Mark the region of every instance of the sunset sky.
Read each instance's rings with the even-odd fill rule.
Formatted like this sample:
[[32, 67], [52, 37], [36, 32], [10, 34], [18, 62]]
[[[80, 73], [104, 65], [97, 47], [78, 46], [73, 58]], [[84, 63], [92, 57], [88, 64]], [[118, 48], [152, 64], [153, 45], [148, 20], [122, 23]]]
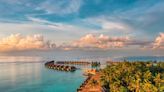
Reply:
[[0, 0], [0, 54], [18, 52], [29, 53], [33, 51], [55, 51], [59, 50], [64, 51], [73, 51], [77, 50], [82, 51], [113, 51], [129, 53], [134, 55], [139, 54], [150, 55], [164, 55], [164, 0]]

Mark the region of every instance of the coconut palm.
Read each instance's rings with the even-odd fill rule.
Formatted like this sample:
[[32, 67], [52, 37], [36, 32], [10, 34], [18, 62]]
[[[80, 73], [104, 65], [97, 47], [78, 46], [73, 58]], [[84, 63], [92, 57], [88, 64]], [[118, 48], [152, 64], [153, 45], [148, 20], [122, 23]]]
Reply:
[[121, 62], [109, 65], [106, 68], [101, 71], [101, 77], [99, 81], [100, 81], [101, 85], [107, 89], [108, 89], [112, 92], [148, 92], [164, 92], [164, 62], [156, 62], [156, 66], [153, 66], [153, 62], [139, 62], [141, 61], [134, 62], [130, 62], [124, 61], [126, 62]]

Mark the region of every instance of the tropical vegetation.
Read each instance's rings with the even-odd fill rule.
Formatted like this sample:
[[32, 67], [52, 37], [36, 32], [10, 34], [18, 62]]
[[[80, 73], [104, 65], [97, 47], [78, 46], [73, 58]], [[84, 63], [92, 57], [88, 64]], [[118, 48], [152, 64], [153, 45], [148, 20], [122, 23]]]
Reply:
[[105, 88], [110, 92], [164, 92], [164, 62], [129, 62], [125, 61], [127, 62], [121, 62], [112, 64], [112, 63], [108, 65], [105, 69], [101, 70], [101, 76], [99, 81], [100, 81], [101, 86]]

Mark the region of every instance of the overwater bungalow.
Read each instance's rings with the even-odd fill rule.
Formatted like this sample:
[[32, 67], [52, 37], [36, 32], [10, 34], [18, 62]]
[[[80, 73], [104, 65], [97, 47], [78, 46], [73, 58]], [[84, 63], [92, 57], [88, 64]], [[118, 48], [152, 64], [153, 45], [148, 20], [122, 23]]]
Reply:
[[54, 64], [54, 61], [49, 61], [51, 62], [46, 62], [45, 65], [47, 68], [56, 70], [65, 71], [75, 71], [76, 69], [76, 67], [72, 66], [67, 66], [58, 64]]

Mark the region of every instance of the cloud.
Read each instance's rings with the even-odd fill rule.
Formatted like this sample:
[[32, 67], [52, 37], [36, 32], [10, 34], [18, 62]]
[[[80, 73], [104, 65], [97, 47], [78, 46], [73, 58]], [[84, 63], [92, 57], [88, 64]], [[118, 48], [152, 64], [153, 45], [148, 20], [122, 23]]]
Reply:
[[127, 25], [127, 24], [119, 22], [116, 22], [104, 20], [99, 20], [99, 21], [101, 24], [102, 29], [107, 30], [115, 30], [126, 31], [124, 32], [129, 31], [132, 29]]
[[127, 45], [132, 46], [138, 46], [142, 48], [143, 48], [147, 47], [151, 45], [153, 41], [147, 41], [141, 40], [143, 41], [139, 40], [131, 40], [131, 41], [127, 43]]
[[24, 30], [22, 31], [47, 31], [51, 30], [56, 31], [69, 31], [70, 33], [72, 32], [76, 33], [80, 33], [81, 31], [85, 32], [83, 31], [87, 32], [85, 31], [89, 32], [87, 31], [93, 31], [93, 30], [78, 26], [70, 24], [63, 23], [53, 22], [38, 18], [30, 17], [28, 17], [28, 20], [30, 21], [18, 22], [0, 22], [0, 30], [6, 31], [10, 31], [13, 30], [15, 32]]
[[157, 36], [153, 44], [153, 48], [158, 49], [164, 49], [164, 33], [160, 33], [158, 37]]
[[86, 50], [90, 49], [93, 50], [98, 49], [105, 50], [107, 49], [122, 48], [145, 49], [153, 50], [151, 49], [164, 49], [164, 33], [160, 33], [160, 35], [159, 36], [155, 38], [155, 41], [147, 40], [139, 40], [133, 39], [127, 36], [121, 37], [112, 37], [101, 34], [97, 36], [92, 34], [88, 34], [82, 37], [78, 40], [71, 42], [73, 43], [68, 44], [64, 44], [60, 45], [60, 48], [64, 50], [81, 49], [88, 49]]
[[113, 19], [115, 18], [111, 18], [107, 16], [100, 16], [98, 17], [87, 18], [82, 21], [85, 22], [91, 25], [94, 25], [100, 27], [103, 32], [104, 30], [107, 31], [113, 31], [122, 32], [126, 33], [131, 31], [132, 29], [133, 31], [133, 28], [124, 22], [120, 21], [117, 21]]
[[31, 22], [27, 23], [28, 22], [20, 23], [11, 23], [13, 22], [6, 23], [0, 22], [0, 30], [3, 31], [5, 32], [3, 33], [7, 32], [11, 32], [11, 29], [13, 33], [14, 32], [15, 34], [15, 32], [19, 33], [20, 32], [25, 32], [25, 33], [29, 31], [37, 31], [37, 30], [41, 31], [50, 30], [54, 30], [51, 28], [47, 27], [47, 25], [40, 24]]
[[56, 45], [56, 44], [49, 41], [50, 40], [45, 40], [45, 38], [41, 35], [40, 34], [30, 35], [24, 36], [20, 34], [13, 34], [7, 37], [1, 38], [0, 41], [0, 52], [20, 51], [33, 50], [46, 50], [53, 49], [72, 50], [78, 49], [85, 50], [106, 50], [110, 49], [127, 48], [132, 48], [151, 49], [163, 49], [164, 47], [164, 33], [159, 33], [161, 34], [157, 37], [156, 37], [155, 41], [144, 41], [131, 39], [131, 38], [127, 36], [121, 37], [111, 37], [106, 35], [100, 34], [101, 35], [87, 34], [77, 40], [73, 41], [69, 43], [68, 42], [61, 44]]
[[61, 0], [59, 1], [50, 0], [46, 1], [40, 4], [40, 6], [35, 9], [38, 10], [43, 10], [47, 12], [47, 13], [61, 15], [65, 14], [69, 14], [78, 12], [81, 6], [82, 2], [82, 0]]
[[[90, 33], [95, 33], [100, 30], [96, 30], [86, 27], [84, 27], [80, 25], [66, 23], [58, 22], [54, 22], [47, 20], [46, 20], [42, 18], [38, 18], [34, 17], [26, 16], [28, 20], [29, 21], [20, 21], [16, 22], [12, 21], [6, 22], [0, 22], [0, 28], [1, 32], [0, 36], [2, 36], [6, 35], [11, 34], [11, 30], [12, 30], [12, 34], [18, 33], [25, 34], [45, 34], [43, 35], [48, 36], [48, 40], [49, 39], [55, 40], [55, 42], [60, 44], [66, 41], [71, 41], [68, 39], [74, 40], [72, 39], [76, 39], [81, 36]], [[70, 36], [70, 35], [74, 35], [75, 36]]]
[[0, 39], [0, 52], [15, 51], [30, 50], [44, 50], [54, 48], [57, 46], [55, 44], [50, 42], [51, 41], [45, 41], [44, 37], [43, 36], [39, 34], [23, 36], [20, 34], [13, 34], [7, 37], [3, 38]]
[[149, 41], [141, 43], [143, 42], [141, 41], [140, 40], [138, 44], [140, 44], [141, 48], [144, 49], [154, 49], [155, 50], [164, 49], [164, 33], [159, 33], [159, 36], [156, 37], [154, 41]]
[[104, 29], [108, 29], [106, 30], [110, 29], [108, 30], [113, 29], [126, 30], [127, 30], [127, 27], [124, 25], [120, 23], [106, 22], [105, 21], [102, 25], [103, 30]]
[[52, 22], [42, 19], [33, 17], [27, 16], [27, 19], [33, 22], [39, 23], [43, 23], [46, 24], [44, 23], [52, 24]]
[[126, 46], [126, 42], [130, 41], [129, 37], [112, 37], [106, 36], [102, 34], [98, 36], [96, 36], [92, 34], [89, 34], [85, 35], [86, 36], [80, 38], [79, 40], [74, 41], [69, 45], [67, 45], [65, 44], [60, 47], [66, 50], [68, 50], [77, 48], [84, 49], [84, 48], [91, 49], [95, 49], [93, 48], [99, 49], [103, 49], [118, 48], [124, 48], [122, 47]]

